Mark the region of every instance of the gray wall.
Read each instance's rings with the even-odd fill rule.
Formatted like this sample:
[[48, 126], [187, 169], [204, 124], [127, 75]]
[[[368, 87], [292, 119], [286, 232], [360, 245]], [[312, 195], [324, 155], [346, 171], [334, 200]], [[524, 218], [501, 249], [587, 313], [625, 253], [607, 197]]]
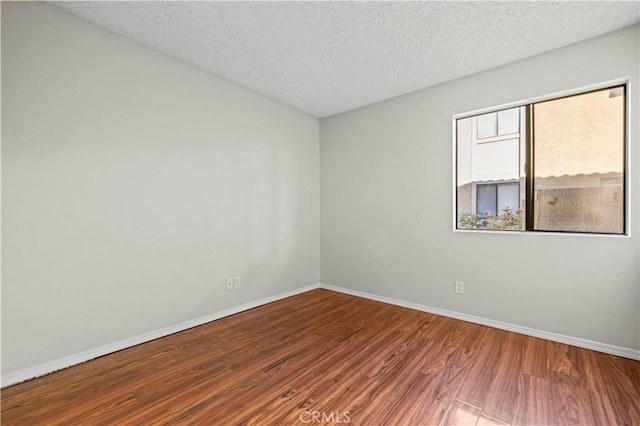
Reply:
[[[519, 62], [325, 119], [320, 121], [321, 182], [321, 282], [523, 326], [633, 349], [640, 349], [639, 310], [639, 242], [638, 203], [639, 183], [638, 104], [639, 32], [636, 26]], [[594, 237], [570, 235], [518, 235], [453, 232], [453, 202], [452, 115], [576, 88], [623, 77], [630, 77], [630, 237]], [[465, 295], [455, 295], [453, 288], [454, 279], [466, 282]]]
[[[319, 282], [319, 181], [318, 120], [60, 12], [43, 3], [2, 3], [2, 257], [2, 373], [9, 373], [251, 301]], [[243, 288], [226, 293], [225, 277], [242, 276]]]

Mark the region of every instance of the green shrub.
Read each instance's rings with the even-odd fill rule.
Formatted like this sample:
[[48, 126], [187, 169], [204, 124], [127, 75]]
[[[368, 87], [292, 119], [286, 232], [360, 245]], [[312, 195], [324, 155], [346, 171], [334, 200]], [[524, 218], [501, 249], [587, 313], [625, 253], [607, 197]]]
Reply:
[[483, 214], [464, 214], [459, 221], [459, 228], [466, 229], [482, 229], [505, 230], [522, 230], [522, 211], [519, 210], [514, 213], [510, 206], [502, 210], [502, 214], [495, 215], [492, 211], [488, 211]]

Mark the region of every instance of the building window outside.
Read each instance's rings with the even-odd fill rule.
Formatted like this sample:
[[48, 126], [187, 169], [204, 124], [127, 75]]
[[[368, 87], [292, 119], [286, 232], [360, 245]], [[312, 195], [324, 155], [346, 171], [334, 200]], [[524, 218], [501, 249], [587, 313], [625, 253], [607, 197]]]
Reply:
[[476, 186], [476, 210], [479, 214], [483, 214], [487, 216], [494, 216], [509, 209], [515, 212], [520, 211], [520, 201], [519, 196], [520, 189], [518, 183], [499, 183], [497, 184], [481, 184]]
[[516, 134], [520, 132], [519, 113], [518, 108], [515, 108], [481, 115], [477, 117], [477, 139], [481, 139], [512, 134]]
[[543, 231], [616, 234], [625, 234], [625, 175], [626, 145], [625, 138], [626, 86], [618, 86], [464, 118], [456, 120], [457, 171], [456, 194], [456, 229]]

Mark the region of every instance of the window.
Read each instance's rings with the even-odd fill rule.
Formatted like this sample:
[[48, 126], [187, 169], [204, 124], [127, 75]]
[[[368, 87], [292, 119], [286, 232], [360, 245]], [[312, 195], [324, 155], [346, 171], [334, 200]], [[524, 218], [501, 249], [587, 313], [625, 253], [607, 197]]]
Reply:
[[457, 169], [456, 174], [456, 229], [542, 231], [615, 234], [624, 234], [626, 230], [625, 164], [626, 158], [625, 123], [626, 107], [626, 85], [608, 88], [463, 118], [456, 120]]
[[519, 133], [519, 112], [517, 108], [480, 115], [477, 118], [477, 138], [480, 139]]
[[497, 184], [481, 184], [476, 186], [476, 211], [492, 216], [508, 209], [515, 211], [520, 210], [520, 205], [519, 192], [520, 188], [518, 183], [501, 183]]

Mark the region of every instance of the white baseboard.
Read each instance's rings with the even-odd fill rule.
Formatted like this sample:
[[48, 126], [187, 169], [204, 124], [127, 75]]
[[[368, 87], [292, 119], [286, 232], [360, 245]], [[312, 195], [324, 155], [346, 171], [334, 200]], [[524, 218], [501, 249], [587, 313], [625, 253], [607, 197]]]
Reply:
[[98, 357], [166, 336], [216, 320], [286, 298], [321, 287], [318, 283], [307, 286], [254, 301], [235, 307], [198, 318], [129, 338], [45, 363], [32, 367], [2, 375], [0, 379], [0, 387], [5, 387], [54, 372], [59, 370], [91, 360]]
[[222, 318], [312, 290], [321, 288], [394, 305], [479, 324], [562, 343], [606, 353], [636, 360], [640, 360], [640, 351], [631, 349], [525, 327], [424, 305], [331, 285], [318, 283], [310, 285], [269, 297], [250, 302], [245, 304], [188, 321], [92, 349], [22, 370], [2, 375], [0, 379], [0, 387], [4, 387], [42, 376], [111, 353], [166, 336]]
[[387, 297], [331, 285], [321, 283], [320, 287], [326, 289], [368, 299], [416, 310], [492, 327], [561, 343], [636, 360], [640, 360], [640, 351], [629, 348], [620, 347], [599, 342], [554, 333], [475, 316], [428, 306]]

